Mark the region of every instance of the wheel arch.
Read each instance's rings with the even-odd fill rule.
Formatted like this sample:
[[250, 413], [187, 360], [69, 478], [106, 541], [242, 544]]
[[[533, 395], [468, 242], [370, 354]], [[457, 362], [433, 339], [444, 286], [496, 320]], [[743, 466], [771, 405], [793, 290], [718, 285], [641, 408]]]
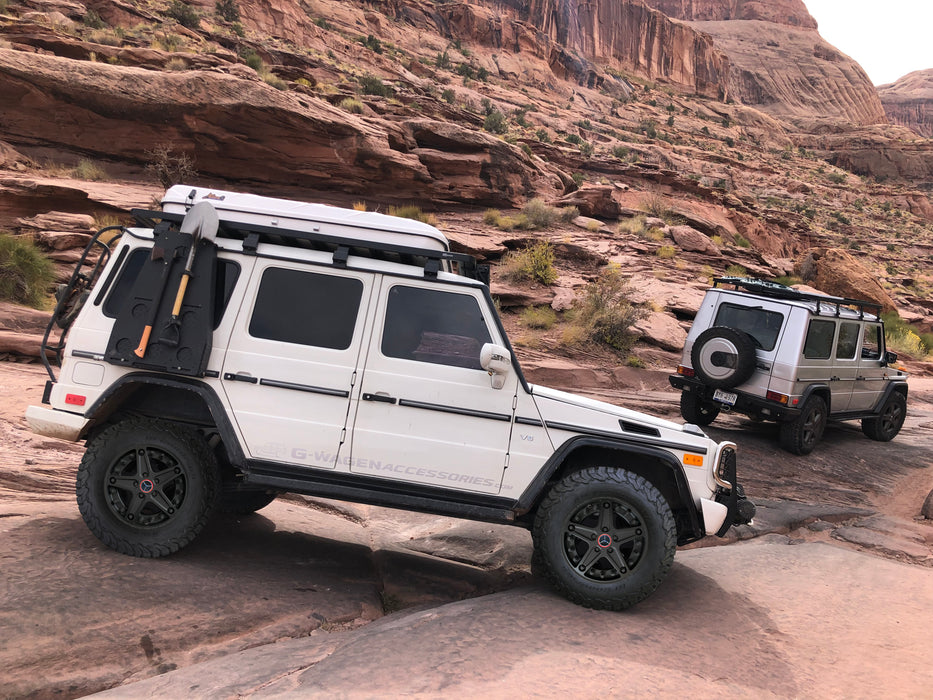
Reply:
[[828, 416], [832, 412], [831, 393], [830, 387], [825, 384], [814, 384], [807, 387], [801, 397], [799, 403], [801, 410], [811, 396], [816, 395], [822, 398], [826, 404]]
[[86, 415], [92, 417], [93, 425], [85, 436], [89, 439], [124, 415], [137, 415], [177, 422], [208, 430], [216, 429], [230, 464], [238, 466], [245, 465], [246, 461], [235, 430], [221, 401], [212, 387], [200, 381], [183, 377], [158, 375], [140, 372], [126, 374], [109, 387], [89, 409]]
[[697, 540], [705, 536], [705, 529], [701, 514], [697, 512], [686, 478], [680, 465], [669, 452], [649, 446], [620, 443], [609, 439], [586, 436], [581, 436], [567, 441], [551, 457], [518, 501], [518, 508], [524, 518], [533, 519], [537, 507], [551, 486], [569, 474], [593, 466], [615, 466], [623, 468], [644, 478], [658, 489], [669, 504], [676, 523], [678, 546]]

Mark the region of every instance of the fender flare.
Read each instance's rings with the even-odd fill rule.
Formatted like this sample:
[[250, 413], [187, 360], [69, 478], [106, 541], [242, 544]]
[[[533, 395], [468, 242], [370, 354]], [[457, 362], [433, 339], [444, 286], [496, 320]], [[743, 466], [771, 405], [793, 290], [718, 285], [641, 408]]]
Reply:
[[131, 372], [121, 377], [108, 388], [90, 407], [85, 415], [97, 423], [106, 418], [122, 405], [121, 392], [125, 392], [141, 385], [155, 386], [194, 393], [204, 402], [227, 450], [227, 454], [232, 464], [239, 467], [246, 466], [246, 457], [242, 449], [237, 433], [232, 424], [227, 411], [214, 389], [198, 379], [141, 372]]
[[685, 532], [677, 538], [681, 544], [701, 538], [705, 533], [705, 526], [702, 519], [702, 513], [694, 506], [694, 499], [681, 466], [669, 452], [649, 445], [635, 444], [609, 438], [582, 435], [568, 439], [554, 452], [520, 497], [515, 507], [516, 512], [522, 514], [530, 512], [542, 497], [547, 484], [561, 468], [567, 459], [577, 450], [588, 447], [595, 447], [612, 450], [624, 454], [635, 454], [656, 459], [668, 469], [672, 477], [677, 496], [681, 503], [672, 505], [682, 505], [687, 514], [689, 533]]

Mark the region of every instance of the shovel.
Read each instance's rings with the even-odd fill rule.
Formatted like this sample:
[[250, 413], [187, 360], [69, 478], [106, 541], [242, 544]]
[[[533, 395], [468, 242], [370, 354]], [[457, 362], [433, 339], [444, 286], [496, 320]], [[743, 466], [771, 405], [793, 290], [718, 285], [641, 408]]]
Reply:
[[174, 249], [171, 257], [166, 258], [164, 249], [157, 246], [152, 249], [151, 260], [162, 260], [163, 264], [157, 291], [154, 296], [147, 321], [142, 333], [139, 345], [134, 352], [137, 357], [143, 358], [147, 349], [153, 325], [175, 260], [179, 255], [179, 248]]
[[179, 343], [180, 335], [180, 312], [192, 271], [198, 245], [202, 240], [215, 241], [219, 225], [219, 220], [216, 211], [210, 202], [203, 201], [194, 204], [184, 217], [180, 229], [182, 233], [191, 234], [193, 238], [190, 246], [184, 271], [181, 278], [171, 315], [158, 341], [172, 347], [176, 347]]

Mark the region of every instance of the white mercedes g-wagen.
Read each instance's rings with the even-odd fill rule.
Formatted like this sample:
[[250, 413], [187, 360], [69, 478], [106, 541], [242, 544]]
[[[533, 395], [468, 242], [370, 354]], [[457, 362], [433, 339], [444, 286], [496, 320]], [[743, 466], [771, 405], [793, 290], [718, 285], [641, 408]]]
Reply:
[[284, 491], [411, 510], [523, 526], [533, 531], [535, 567], [567, 598], [587, 606], [622, 610], [654, 591], [671, 566], [676, 547], [749, 521], [755, 511], [736, 480], [736, 445], [711, 441], [700, 429], [527, 383], [501, 326], [487, 284], [488, 272], [467, 255], [452, 253], [443, 234], [432, 226], [386, 215], [177, 185], [165, 194], [162, 211], [133, 210], [137, 226], [98, 233], [59, 299], [44, 345], [61, 366], [57, 379], [51, 365], [42, 406], [30, 406], [26, 418], [35, 432], [87, 443], [75, 486], [80, 512], [92, 532], [109, 547], [141, 558], [167, 555], [190, 543], [217, 508], [247, 513], [260, 509]]

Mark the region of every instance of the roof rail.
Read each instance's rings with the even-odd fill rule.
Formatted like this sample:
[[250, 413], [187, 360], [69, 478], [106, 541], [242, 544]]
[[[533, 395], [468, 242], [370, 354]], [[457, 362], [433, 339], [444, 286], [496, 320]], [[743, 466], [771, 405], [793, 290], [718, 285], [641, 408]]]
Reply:
[[736, 291], [743, 290], [762, 296], [790, 300], [816, 302], [817, 306], [816, 313], [821, 316], [823, 304], [831, 307], [832, 315], [839, 316], [841, 307], [855, 307], [859, 314], [859, 319], [864, 319], [866, 312], [880, 319], [881, 304], [869, 301], [805, 292], [773, 282], [751, 278], [725, 276], [713, 278], [713, 288], [718, 288], [722, 285], [731, 285]]
[[[439, 250], [398, 245], [390, 243], [349, 238], [320, 233], [220, 219], [218, 237], [242, 240], [244, 253], [254, 255], [259, 242], [333, 253], [333, 262], [335, 266], [345, 267], [349, 255], [364, 257], [422, 267], [426, 278], [435, 278], [443, 262], [454, 263], [460, 275], [489, 285], [488, 267], [479, 265], [472, 255]], [[132, 209], [131, 214], [140, 225], [147, 228], [155, 228], [157, 221], [179, 223], [184, 219], [184, 214], [152, 210]]]

